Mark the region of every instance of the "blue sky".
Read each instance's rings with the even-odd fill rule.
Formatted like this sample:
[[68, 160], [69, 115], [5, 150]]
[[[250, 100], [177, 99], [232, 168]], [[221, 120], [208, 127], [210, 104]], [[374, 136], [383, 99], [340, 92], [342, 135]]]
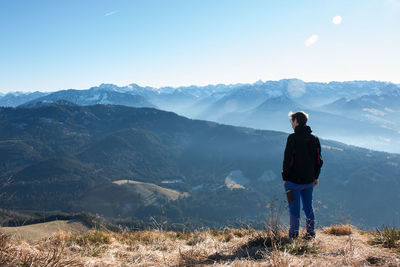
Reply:
[[158, 87], [162, 86], [199, 85], [222, 83], [254, 82], [258, 80], [276, 80], [284, 78], [298, 78], [309, 81], [379, 80], [400, 83], [400, 0], [257, 0], [134, 0], [128, 1], [112, 0], [0, 0], [0, 92], [17, 91], [52, 91], [71, 88], [82, 89], [105, 83], [124, 85], [131, 83]]

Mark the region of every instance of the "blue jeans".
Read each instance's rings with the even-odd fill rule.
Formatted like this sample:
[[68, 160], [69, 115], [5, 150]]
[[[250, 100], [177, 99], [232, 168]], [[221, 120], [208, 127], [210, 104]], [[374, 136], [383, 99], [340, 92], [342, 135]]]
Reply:
[[313, 187], [314, 183], [306, 184], [298, 184], [287, 181], [284, 186], [288, 197], [290, 218], [290, 222], [289, 237], [293, 238], [298, 236], [299, 231], [300, 209], [300, 199], [301, 197], [303, 209], [305, 213], [306, 217], [306, 229], [309, 234], [315, 235], [314, 227], [315, 223], [315, 219], [312, 204], [312, 199]]

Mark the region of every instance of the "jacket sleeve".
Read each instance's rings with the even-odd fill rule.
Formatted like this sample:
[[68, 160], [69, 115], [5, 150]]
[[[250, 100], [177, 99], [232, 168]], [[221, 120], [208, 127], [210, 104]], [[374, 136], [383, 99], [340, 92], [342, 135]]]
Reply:
[[294, 147], [293, 136], [289, 135], [287, 139], [284, 155], [283, 166], [282, 173], [282, 177], [283, 181], [287, 181], [289, 176], [290, 170], [293, 167], [294, 163]]
[[316, 172], [315, 179], [318, 179], [320, 172], [322, 165], [323, 167], [323, 162], [321, 152], [321, 146], [318, 137], [316, 137], [316, 153], [317, 151], [315, 169]]

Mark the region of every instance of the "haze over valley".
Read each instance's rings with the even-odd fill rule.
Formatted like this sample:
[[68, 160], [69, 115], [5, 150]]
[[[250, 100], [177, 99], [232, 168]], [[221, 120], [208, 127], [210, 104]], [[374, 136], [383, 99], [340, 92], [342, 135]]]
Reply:
[[105, 84], [85, 90], [64, 90], [51, 93], [36, 92], [32, 93], [8, 93], [0, 98], [0, 105], [5, 106], [33, 105], [39, 102], [50, 103], [61, 100], [65, 100], [80, 105], [107, 104], [125, 105], [135, 107], [155, 107], [162, 110], [172, 111], [178, 114], [189, 118], [207, 120], [227, 124], [269, 130], [275, 130], [287, 132], [291, 131], [287, 116], [290, 111], [303, 110], [311, 114], [309, 123], [316, 134], [320, 137], [370, 149], [395, 153], [400, 153], [400, 93], [400, 85], [388, 82], [362, 81], [320, 83], [314, 82], [304, 82], [298, 79], [286, 79], [278, 81], [261, 81], [251, 84], [223, 84], [203, 86], [175, 87], [163, 87], [159, 88], [145, 87], [134, 84], [122, 87], [110, 84]]
[[[0, 108], [0, 151], [1, 159], [0, 174], [3, 182], [1, 206], [9, 210], [61, 211], [69, 213], [88, 212], [109, 218], [150, 222], [151, 218], [166, 219], [172, 224], [222, 226], [227, 224], [256, 223], [264, 220], [267, 205], [273, 202], [285, 204], [280, 174], [287, 133], [276, 131], [226, 125], [210, 121], [189, 119], [174, 113], [152, 108], [138, 108], [119, 105], [101, 104], [84, 106], [60, 99], [50, 101], [51, 94], [39, 100], [27, 103], [15, 108], [7, 107]], [[346, 221], [367, 228], [399, 221], [399, 211], [396, 206], [387, 209], [387, 203], [399, 203], [400, 155], [375, 151], [321, 138], [325, 165], [320, 177], [321, 183], [315, 195], [319, 224], [324, 225]], [[284, 119], [288, 124], [287, 112], [281, 112]], [[115, 92], [108, 89], [106, 95]]]

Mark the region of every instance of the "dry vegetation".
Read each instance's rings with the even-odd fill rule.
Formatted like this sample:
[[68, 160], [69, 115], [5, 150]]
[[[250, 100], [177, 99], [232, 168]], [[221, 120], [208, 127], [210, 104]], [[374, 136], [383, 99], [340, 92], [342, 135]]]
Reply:
[[168, 232], [160, 230], [144, 231], [124, 231], [120, 233], [105, 231], [92, 230], [82, 233], [72, 234], [60, 231], [47, 238], [34, 242], [28, 243], [22, 240], [14, 240], [10, 235], [0, 234], [0, 266], [191, 266], [206, 265], [229, 266], [386, 266], [400, 266], [399, 237], [399, 230], [391, 229], [374, 232], [362, 232], [348, 225], [340, 225], [327, 228], [317, 232], [317, 238], [312, 240], [305, 240], [301, 238], [291, 241], [286, 238], [286, 234], [281, 232], [275, 233], [271, 231], [257, 231], [251, 228], [243, 229], [208, 230], [183, 233], [179, 232]]
[[325, 228], [323, 231], [323, 232], [328, 234], [340, 236], [353, 234], [352, 233], [352, 230], [350, 225], [348, 224], [344, 225], [334, 225], [330, 227]]

